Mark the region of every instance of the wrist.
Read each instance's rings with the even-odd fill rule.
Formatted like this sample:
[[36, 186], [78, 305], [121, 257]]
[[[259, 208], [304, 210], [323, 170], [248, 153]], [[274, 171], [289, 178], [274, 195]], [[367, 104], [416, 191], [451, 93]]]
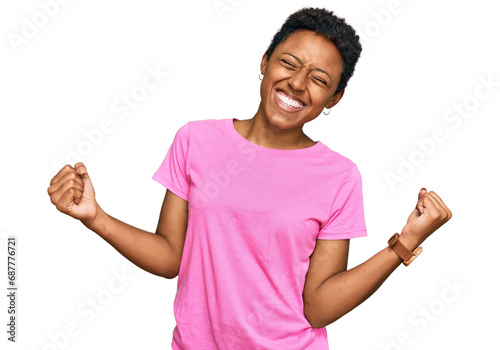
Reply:
[[405, 231], [404, 227], [399, 237], [399, 241], [406, 247], [410, 250], [413, 251], [423, 243], [423, 240], [420, 240], [415, 237], [409, 233]]
[[401, 240], [401, 234], [396, 233], [388, 240], [389, 247], [401, 259], [405, 266], [407, 266], [413, 262], [418, 255], [422, 252], [422, 248], [418, 245], [416, 248], [412, 248], [412, 243], [408, 240]]
[[96, 215], [92, 218], [80, 221], [89, 229], [95, 232], [97, 232], [100, 226], [102, 226], [102, 223], [107, 215], [98, 204], [96, 204], [97, 206]]

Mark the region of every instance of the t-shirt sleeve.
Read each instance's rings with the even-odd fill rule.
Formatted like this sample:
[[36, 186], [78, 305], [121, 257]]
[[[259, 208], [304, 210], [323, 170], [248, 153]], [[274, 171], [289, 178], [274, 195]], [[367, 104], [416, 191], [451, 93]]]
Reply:
[[334, 198], [330, 212], [330, 216], [326, 222], [321, 228], [317, 237], [319, 239], [331, 240], [340, 239], [347, 239], [366, 236], [367, 232], [365, 224], [364, 213], [361, 176], [355, 164], [346, 175], [342, 181]]
[[188, 200], [190, 183], [189, 182], [187, 172], [187, 160], [189, 145], [189, 122], [188, 122], [178, 130], [170, 147], [167, 152], [166, 156], [158, 169], [154, 174], [152, 178], [164, 186], [176, 195], [185, 200]]

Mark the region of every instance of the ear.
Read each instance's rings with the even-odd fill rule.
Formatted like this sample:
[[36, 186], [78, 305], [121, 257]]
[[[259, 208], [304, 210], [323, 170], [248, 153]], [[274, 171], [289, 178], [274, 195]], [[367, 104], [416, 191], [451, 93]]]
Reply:
[[268, 62], [267, 51], [266, 51], [263, 56], [261, 61], [260, 70], [262, 74], [266, 74], [265, 73], [267, 69]]
[[331, 108], [337, 104], [341, 99], [343, 97], [345, 89], [344, 91], [344, 89], [340, 91], [335, 93], [329, 100], [326, 105], [325, 108]]

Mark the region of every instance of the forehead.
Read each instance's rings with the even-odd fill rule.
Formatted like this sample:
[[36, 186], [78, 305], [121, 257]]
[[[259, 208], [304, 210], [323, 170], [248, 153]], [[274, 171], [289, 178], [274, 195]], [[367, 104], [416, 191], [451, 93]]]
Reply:
[[301, 30], [293, 33], [285, 40], [278, 45], [275, 50], [275, 54], [291, 53], [298, 57], [305, 64], [311, 64], [328, 68], [335, 69], [342, 66], [342, 58], [338, 49], [332, 41], [313, 31], [309, 30]]

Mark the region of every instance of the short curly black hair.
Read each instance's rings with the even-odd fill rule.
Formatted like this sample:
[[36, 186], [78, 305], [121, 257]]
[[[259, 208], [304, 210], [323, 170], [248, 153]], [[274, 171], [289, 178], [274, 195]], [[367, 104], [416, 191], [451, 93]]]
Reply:
[[345, 22], [345, 19], [337, 16], [331, 11], [324, 9], [311, 7], [301, 9], [290, 15], [280, 29], [274, 36], [271, 43], [266, 51], [266, 55], [269, 60], [277, 46], [295, 32], [301, 30], [311, 30], [321, 35], [332, 42], [339, 49], [343, 62], [343, 71], [336, 92], [343, 90], [347, 85], [348, 80], [352, 77], [357, 62], [360, 56], [362, 48], [360, 42], [359, 37], [351, 26]]

